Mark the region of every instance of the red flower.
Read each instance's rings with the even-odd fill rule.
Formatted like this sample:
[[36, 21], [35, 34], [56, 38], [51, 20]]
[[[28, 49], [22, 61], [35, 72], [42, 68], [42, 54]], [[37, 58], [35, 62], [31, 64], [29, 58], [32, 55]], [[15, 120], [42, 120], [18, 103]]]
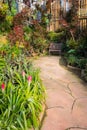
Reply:
[[4, 91], [5, 87], [5, 84], [3, 82], [1, 86], [2, 91]]
[[28, 76], [28, 81], [31, 82], [32, 78], [32, 76]]

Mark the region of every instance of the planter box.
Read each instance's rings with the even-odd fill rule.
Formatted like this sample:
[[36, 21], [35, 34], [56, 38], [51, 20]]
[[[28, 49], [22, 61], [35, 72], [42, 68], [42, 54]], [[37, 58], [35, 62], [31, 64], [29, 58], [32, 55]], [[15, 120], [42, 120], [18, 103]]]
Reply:
[[69, 70], [80, 76], [81, 76], [81, 69], [77, 67], [74, 67], [70, 65], [67, 65], [68, 70]]
[[85, 69], [82, 69], [81, 72], [81, 78], [87, 82], [87, 72], [86, 74]]

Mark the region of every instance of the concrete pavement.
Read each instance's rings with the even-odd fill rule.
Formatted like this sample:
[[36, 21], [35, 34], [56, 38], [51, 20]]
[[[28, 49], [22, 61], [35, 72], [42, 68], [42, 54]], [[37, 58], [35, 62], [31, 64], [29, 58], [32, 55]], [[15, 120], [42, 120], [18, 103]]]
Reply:
[[42, 130], [77, 130], [81, 129], [83, 130], [87, 130], [87, 84], [85, 83], [80, 79], [73, 73], [69, 71], [65, 68], [59, 64], [60, 57], [56, 56], [50, 56], [46, 57], [41, 57], [37, 60], [35, 61], [35, 65], [41, 68], [41, 77], [45, 86], [46, 86], [47, 92], [47, 98], [46, 105], [47, 103], [46, 115], [43, 122], [41, 129]]

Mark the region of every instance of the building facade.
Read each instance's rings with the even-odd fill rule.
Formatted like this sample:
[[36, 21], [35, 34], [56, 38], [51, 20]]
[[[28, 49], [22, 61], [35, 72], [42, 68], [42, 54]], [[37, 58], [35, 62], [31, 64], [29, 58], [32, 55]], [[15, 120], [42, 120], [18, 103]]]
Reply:
[[79, 18], [80, 30], [83, 30], [87, 28], [87, 0], [79, 0], [79, 8], [78, 12]]
[[51, 2], [51, 7], [49, 12], [52, 14], [52, 19], [51, 17], [50, 23], [48, 27], [49, 32], [50, 31], [54, 31], [61, 27], [60, 22], [58, 21], [62, 21], [61, 20], [65, 15], [66, 17], [67, 10], [68, 12], [71, 8], [73, 4], [74, 1], [76, 3], [75, 7], [77, 4], [78, 18], [78, 25], [81, 31], [82, 30], [83, 30], [87, 28], [87, 0], [50, 0]]

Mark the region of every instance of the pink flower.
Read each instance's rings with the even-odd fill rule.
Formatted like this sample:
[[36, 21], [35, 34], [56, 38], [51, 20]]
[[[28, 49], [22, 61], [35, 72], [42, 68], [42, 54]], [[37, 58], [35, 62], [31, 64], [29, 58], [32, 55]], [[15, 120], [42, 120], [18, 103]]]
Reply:
[[2, 82], [1, 87], [1, 88], [3, 92], [5, 88], [5, 84], [3, 83]]
[[23, 78], [25, 76], [25, 72], [23, 70], [22, 74]]
[[28, 85], [29, 87], [32, 80], [32, 76], [28, 76]]
[[28, 82], [31, 82], [32, 80], [32, 76], [28, 76]]

